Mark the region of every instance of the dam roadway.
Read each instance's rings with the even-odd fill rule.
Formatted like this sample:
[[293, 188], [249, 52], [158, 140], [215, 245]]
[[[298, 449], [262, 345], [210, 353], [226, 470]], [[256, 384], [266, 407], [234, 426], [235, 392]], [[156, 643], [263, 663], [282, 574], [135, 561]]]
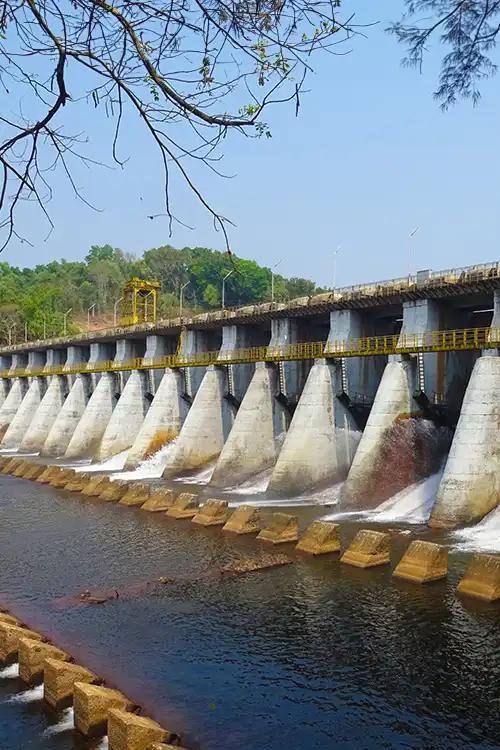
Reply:
[[168, 442], [173, 442], [164, 471], [165, 478], [187, 475], [215, 463], [210, 485], [216, 488], [235, 486], [264, 471], [272, 470], [267, 495], [288, 497], [343, 481], [342, 503], [346, 509], [371, 508], [446, 464], [430, 520], [432, 527], [450, 527], [477, 522], [500, 502], [500, 266], [496, 262], [462, 269], [419, 272], [416, 276], [362, 285], [284, 303], [268, 303], [133, 326], [121, 327], [70, 337], [18, 344], [0, 349], [0, 447], [56, 458], [104, 460], [127, 449], [127, 468], [133, 468]]

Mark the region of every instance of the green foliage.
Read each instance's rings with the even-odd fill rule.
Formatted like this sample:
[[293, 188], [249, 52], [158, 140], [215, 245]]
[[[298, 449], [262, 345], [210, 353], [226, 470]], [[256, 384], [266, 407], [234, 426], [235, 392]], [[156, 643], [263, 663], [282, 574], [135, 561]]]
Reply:
[[[0, 261], [0, 342], [6, 343], [10, 340], [23, 341], [27, 330], [29, 339], [64, 334], [64, 315], [71, 307], [71, 313], [67, 318], [67, 333], [77, 332], [71, 318], [86, 320], [88, 307], [95, 304], [97, 314], [112, 313], [114, 304], [122, 295], [123, 285], [133, 276], [160, 281], [159, 315], [165, 317], [178, 315], [180, 290], [183, 286], [184, 309], [194, 312], [221, 306], [222, 278], [230, 272], [225, 284], [225, 303], [227, 307], [269, 301], [271, 297], [271, 270], [251, 260], [231, 257], [226, 253], [200, 247], [177, 249], [168, 245], [146, 250], [141, 258], [108, 245], [91, 247], [83, 262], [53, 261], [45, 265], [21, 269]], [[288, 278], [274, 274], [274, 297], [276, 301], [307, 295], [320, 291], [311, 280], [299, 278]]]

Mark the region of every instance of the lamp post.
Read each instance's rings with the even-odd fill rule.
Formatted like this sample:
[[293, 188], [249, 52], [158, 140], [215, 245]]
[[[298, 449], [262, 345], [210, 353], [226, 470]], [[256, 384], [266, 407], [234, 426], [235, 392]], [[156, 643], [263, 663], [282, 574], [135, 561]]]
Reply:
[[24, 330], [25, 336], [25, 342], [29, 341], [28, 340], [28, 324], [29, 323], [25, 322]]
[[222, 284], [222, 309], [225, 309], [225, 283], [228, 278], [234, 273], [234, 269], [232, 269], [223, 277]]
[[271, 269], [271, 302], [274, 303], [274, 271], [283, 261], [283, 259], [280, 259]]
[[413, 246], [412, 238], [416, 235], [420, 228], [421, 227], [417, 226], [409, 233], [409, 253], [408, 257], [409, 267], [409, 282], [410, 284], [412, 269], [413, 256], [412, 249], [412, 244]]
[[117, 311], [118, 305], [122, 302], [124, 298], [120, 296], [114, 303], [113, 309], [114, 315], [114, 325], [116, 328], [117, 324]]
[[43, 319], [43, 339], [46, 339], [46, 317], [44, 314]]
[[182, 320], [183, 302], [183, 297], [184, 289], [189, 285], [190, 281], [188, 280], [187, 282], [183, 284], [180, 288], [179, 309], [179, 318], [181, 318]]
[[63, 318], [63, 333], [65, 337], [67, 334], [67, 318], [70, 312], [71, 313], [72, 312], [72, 308], [70, 308], [64, 313]]
[[339, 253], [342, 249], [342, 246], [339, 245], [334, 251], [333, 254], [333, 290], [334, 292], [336, 287], [337, 265], [337, 257]]
[[16, 324], [14, 323], [9, 326], [8, 327], [8, 342], [10, 346], [12, 343], [12, 332], [15, 331]]
[[93, 317], [95, 316], [95, 312], [96, 304], [98, 303], [93, 303], [88, 309], [88, 331], [90, 331], [90, 323], [91, 311]]

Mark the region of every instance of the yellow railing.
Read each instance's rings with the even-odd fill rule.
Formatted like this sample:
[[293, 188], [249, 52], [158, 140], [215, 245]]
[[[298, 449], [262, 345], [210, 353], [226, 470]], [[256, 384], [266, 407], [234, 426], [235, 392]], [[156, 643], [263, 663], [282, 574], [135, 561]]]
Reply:
[[147, 360], [142, 357], [121, 361], [110, 360], [93, 363], [80, 363], [73, 365], [60, 365], [46, 366], [39, 370], [22, 368], [0, 371], [0, 377], [27, 377], [89, 373], [193, 367], [205, 367], [211, 364], [223, 365], [268, 362], [309, 360], [317, 358], [333, 358], [358, 357], [427, 352], [492, 349], [500, 348], [500, 328], [492, 328], [488, 327], [437, 331], [420, 334], [401, 334], [365, 337], [356, 339], [305, 342], [278, 346], [266, 346], [224, 351], [219, 350], [186, 354], [178, 353]]

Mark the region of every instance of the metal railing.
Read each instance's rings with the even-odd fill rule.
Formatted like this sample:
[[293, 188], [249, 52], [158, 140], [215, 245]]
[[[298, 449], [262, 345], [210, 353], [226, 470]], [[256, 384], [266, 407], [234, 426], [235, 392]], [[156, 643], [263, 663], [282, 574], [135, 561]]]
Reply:
[[80, 374], [175, 368], [204, 367], [214, 364], [222, 366], [232, 364], [310, 360], [318, 358], [338, 358], [423, 353], [428, 352], [493, 349], [500, 348], [500, 328], [485, 327], [438, 331], [415, 334], [401, 334], [365, 337], [354, 339], [305, 342], [276, 346], [265, 346], [223, 351], [218, 350], [185, 354], [181, 352], [152, 359], [141, 357], [121, 361], [109, 360], [93, 363], [80, 363], [73, 365], [51, 365], [38, 370], [31, 368], [19, 368], [0, 371], [0, 377], [6, 378]]

